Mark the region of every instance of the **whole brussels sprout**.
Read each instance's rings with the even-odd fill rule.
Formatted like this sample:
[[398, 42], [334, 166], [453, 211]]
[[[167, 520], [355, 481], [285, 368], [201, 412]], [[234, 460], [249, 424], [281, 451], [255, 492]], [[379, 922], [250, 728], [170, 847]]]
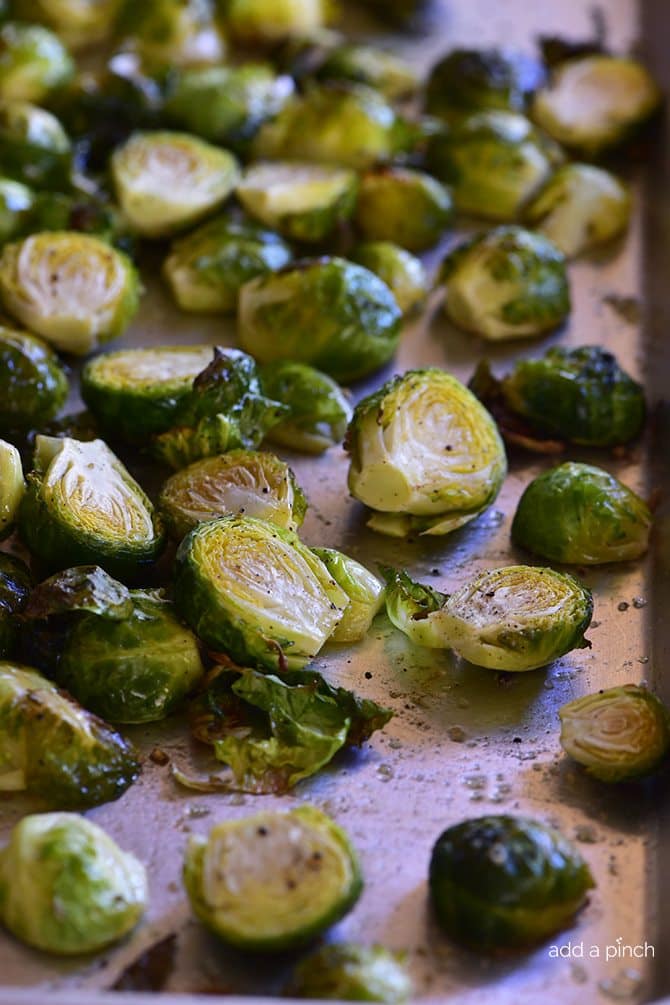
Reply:
[[5, 246], [0, 257], [0, 298], [9, 313], [60, 350], [77, 355], [86, 355], [103, 342], [117, 337], [123, 333], [138, 308], [140, 288], [138, 275], [131, 261], [123, 254], [96, 237], [76, 232], [42, 232]]
[[0, 540], [11, 533], [25, 489], [21, 458], [18, 449], [12, 444], [0, 439]]
[[67, 377], [55, 353], [40, 339], [30, 334], [0, 325], [0, 428], [4, 430], [23, 430], [39, 427], [52, 418], [65, 402], [69, 389]]
[[670, 714], [659, 698], [641, 686], [631, 684], [605, 690], [568, 702], [559, 709], [561, 724], [560, 742], [567, 755], [585, 767], [590, 775], [604, 782], [615, 783], [643, 777], [653, 772], [666, 757], [670, 748]]
[[383, 606], [385, 589], [384, 584], [366, 568], [350, 557], [334, 549], [324, 548], [312, 548], [313, 552], [324, 564], [337, 584], [344, 590], [350, 601], [339, 623], [329, 640], [336, 643], [349, 643], [359, 641], [365, 637], [375, 616]]
[[175, 67], [186, 67], [221, 63], [226, 55], [225, 39], [215, 20], [212, 0], [153, 0], [149, 3], [137, 3], [131, 0], [123, 7], [119, 30], [125, 36], [123, 47], [137, 55], [142, 63], [153, 73], [158, 75]]
[[0, 100], [33, 102], [38, 104], [54, 89], [67, 83], [74, 71], [73, 61], [57, 35], [41, 25], [8, 22], [0, 26]]
[[379, 945], [365, 946], [352, 943], [333, 943], [321, 947], [300, 961], [293, 972], [285, 993], [289, 997], [325, 1000], [381, 1002], [387, 1005], [399, 1005], [409, 1000], [412, 993], [412, 983], [402, 963], [401, 957]]
[[419, 87], [416, 73], [406, 61], [394, 53], [368, 45], [350, 43], [346, 43], [333, 48], [328, 54], [316, 73], [317, 78], [321, 80], [343, 80], [367, 85], [377, 90], [387, 98], [392, 101], [411, 97]]
[[357, 228], [365, 239], [372, 241], [390, 241], [412, 252], [419, 252], [429, 249], [439, 241], [453, 217], [453, 204], [450, 192], [443, 184], [427, 174], [413, 169], [396, 166], [390, 166], [367, 171], [361, 179], [354, 219]]
[[24, 20], [44, 24], [59, 36], [70, 49], [80, 49], [101, 43], [110, 37], [115, 27], [116, 20], [124, 0], [12, 0], [17, 16]]
[[574, 915], [585, 905], [588, 891], [595, 886], [591, 872], [575, 846], [554, 829], [530, 818], [501, 815], [470, 819], [449, 828], [440, 835], [433, 849], [429, 873], [430, 898], [440, 926], [449, 936], [471, 948], [488, 952], [500, 949], [522, 949], [542, 941], [571, 924]]
[[241, 288], [239, 304], [239, 343], [263, 364], [285, 359], [309, 363], [340, 381], [356, 380], [378, 369], [390, 360], [399, 341], [401, 312], [388, 286], [367, 269], [337, 257], [327, 257], [316, 259], [305, 259], [285, 267], [276, 273], [251, 280]]
[[438, 369], [413, 370], [393, 379], [357, 405], [347, 436], [347, 446], [351, 459], [348, 480], [350, 493], [374, 511], [367, 525], [379, 532], [401, 537], [415, 533], [436, 535], [447, 534], [473, 519], [494, 501], [505, 477], [507, 468], [504, 448], [492, 417], [457, 379]]
[[301, 452], [318, 454], [341, 442], [344, 438], [353, 411], [345, 394], [336, 382], [326, 375], [306, 364], [287, 361], [279, 361], [261, 366], [260, 377], [264, 392], [288, 407], [289, 412], [280, 422], [269, 430], [268, 439], [287, 448]]
[[651, 513], [646, 503], [630, 489], [604, 470], [585, 464], [568, 462], [540, 475], [527, 486], [519, 502], [512, 525], [512, 539], [515, 544], [551, 561], [581, 565], [597, 564], [638, 558], [647, 550], [651, 520]]
[[237, 162], [231, 153], [184, 133], [166, 131], [136, 132], [111, 156], [111, 173], [119, 204], [131, 228], [143, 237], [156, 238], [172, 234], [200, 220], [221, 206], [233, 190], [238, 178]]
[[26, 102], [0, 102], [0, 160], [3, 175], [37, 188], [69, 189], [71, 183], [72, 161], [72, 147], [69, 139], [58, 119], [49, 112]]
[[426, 86], [425, 99], [426, 111], [450, 123], [457, 124], [462, 118], [484, 111], [524, 112], [524, 81], [519, 58], [498, 49], [454, 49], [432, 67]]
[[[4, 660], [14, 657], [18, 633], [18, 624], [16, 616], [22, 613], [27, 603], [32, 585], [32, 579], [29, 569], [21, 560], [7, 553], [0, 552], [0, 658]], [[2, 759], [0, 754], [0, 764]]]
[[248, 45], [273, 44], [294, 36], [303, 36], [323, 27], [328, 19], [331, 11], [331, 0], [219, 0], [219, 5], [225, 29], [235, 41]]
[[213, 827], [207, 838], [191, 836], [186, 849], [183, 879], [192, 908], [199, 919], [226, 943], [248, 950], [274, 952], [297, 948], [307, 944], [349, 912], [360, 896], [363, 884], [357, 857], [346, 833], [324, 813], [310, 805], [302, 805], [285, 813], [267, 811], [250, 817], [222, 822]]
[[184, 539], [177, 552], [175, 571], [175, 599], [179, 610], [187, 622], [210, 649], [227, 653], [240, 665], [265, 667], [273, 671], [278, 666], [299, 669], [312, 659], [338, 626], [350, 599], [334, 580], [325, 565], [291, 532], [259, 519], [232, 515], [198, 524]]
[[445, 286], [444, 309], [450, 320], [459, 327], [493, 341], [540, 335], [562, 323], [570, 312], [570, 295], [564, 255], [549, 239], [516, 226], [503, 226], [474, 238], [450, 253], [442, 264], [441, 277]]
[[392, 292], [404, 316], [410, 314], [421, 307], [429, 292], [429, 284], [426, 270], [420, 259], [397, 245], [387, 241], [372, 241], [355, 246], [350, 258], [371, 271], [386, 283]]
[[23, 232], [32, 211], [35, 199], [34, 194], [30, 188], [20, 182], [7, 178], [0, 177], [0, 246], [19, 234]]
[[76, 814], [59, 812], [28, 815], [11, 832], [8, 844], [0, 851], [0, 919], [15, 937], [36, 948], [60, 955], [73, 955], [100, 950], [121, 938], [135, 927], [145, 910], [148, 896], [146, 873], [143, 866], [134, 855], [124, 852], [98, 825]]

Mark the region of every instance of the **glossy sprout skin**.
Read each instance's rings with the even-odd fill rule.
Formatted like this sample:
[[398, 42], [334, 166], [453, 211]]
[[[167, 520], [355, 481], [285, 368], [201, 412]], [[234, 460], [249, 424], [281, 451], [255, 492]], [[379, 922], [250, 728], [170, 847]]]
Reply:
[[605, 690], [568, 702], [559, 709], [561, 724], [560, 742], [566, 753], [585, 768], [590, 775], [604, 782], [615, 783], [642, 778], [653, 772], [666, 757], [670, 748], [670, 715], [661, 700], [642, 686], [630, 684]]
[[226, 57], [226, 46], [223, 34], [215, 20], [213, 0], [151, 0], [151, 3], [132, 3], [124, 5], [118, 29], [124, 36], [123, 49], [136, 55], [149, 71], [158, 76], [175, 68], [213, 64], [220, 64]]
[[0, 101], [23, 101], [41, 104], [53, 90], [66, 84], [75, 71], [73, 61], [57, 35], [40, 25], [9, 21], [0, 27]]
[[0, 552], [0, 659], [5, 660], [15, 657], [20, 626], [18, 617], [26, 608], [33, 583], [30, 571], [23, 561], [6, 552]]
[[55, 353], [45, 342], [29, 333], [8, 327], [0, 326], [0, 427], [4, 430], [25, 430], [38, 427], [52, 418], [65, 402], [69, 387], [66, 373]]
[[433, 66], [426, 85], [425, 108], [427, 112], [453, 124], [472, 114], [483, 111], [503, 111], [521, 113], [524, 109], [524, 95], [518, 67], [506, 53], [497, 49], [479, 50], [455, 49]]
[[48, 111], [28, 102], [0, 101], [0, 161], [3, 175], [38, 189], [45, 188], [69, 189], [71, 182], [72, 160], [72, 147], [69, 139], [58, 119]]
[[351, 259], [367, 268], [385, 282], [392, 292], [404, 316], [411, 315], [419, 310], [428, 296], [429, 290], [428, 276], [425, 267], [419, 258], [399, 246], [387, 241], [374, 241], [357, 245], [350, 254]]
[[386, 1005], [399, 1005], [409, 1000], [412, 993], [412, 983], [403, 965], [401, 954], [394, 953], [380, 945], [365, 946], [353, 943], [331, 943], [317, 949], [298, 963], [285, 990], [286, 996], [310, 999], [349, 1001], [382, 1002]]
[[264, 392], [289, 408], [289, 414], [268, 432], [268, 440], [292, 450], [309, 454], [319, 454], [343, 441], [353, 410], [348, 398], [340, 386], [332, 378], [307, 364], [287, 360], [267, 364], [260, 369], [260, 377]]
[[400, 166], [391, 166], [373, 169], [362, 174], [354, 218], [356, 228], [366, 241], [390, 241], [413, 253], [418, 253], [433, 247], [443, 235], [453, 218], [453, 202], [449, 189], [435, 178], [423, 172]]

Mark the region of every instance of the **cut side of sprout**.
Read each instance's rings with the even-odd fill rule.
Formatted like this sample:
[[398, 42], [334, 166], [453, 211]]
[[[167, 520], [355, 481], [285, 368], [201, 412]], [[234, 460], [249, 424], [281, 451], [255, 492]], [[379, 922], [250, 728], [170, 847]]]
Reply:
[[0, 440], [0, 539], [6, 536], [10, 531], [14, 523], [25, 489], [25, 485], [20, 454], [17, 448], [4, 440]]

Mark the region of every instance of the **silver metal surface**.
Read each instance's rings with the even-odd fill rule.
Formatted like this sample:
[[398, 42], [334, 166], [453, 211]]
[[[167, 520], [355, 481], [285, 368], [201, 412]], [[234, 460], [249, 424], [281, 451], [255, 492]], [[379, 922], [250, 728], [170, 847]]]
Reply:
[[[163, 993], [269, 995], [281, 988], [288, 961], [244, 960], [224, 949], [191, 918], [180, 882], [182, 853], [188, 833], [204, 833], [215, 821], [308, 801], [331, 813], [348, 831], [361, 855], [366, 889], [357, 907], [332, 935], [405, 950], [419, 1001], [490, 1005], [649, 1000], [670, 990], [670, 935], [659, 912], [655, 817], [659, 789], [650, 787], [609, 788], [590, 781], [566, 762], [558, 745], [557, 708], [568, 699], [601, 687], [655, 678], [652, 656], [667, 662], [667, 618], [651, 593], [652, 564], [638, 563], [585, 571], [584, 578], [596, 596], [591, 650], [573, 653], [550, 667], [502, 682], [495, 673], [467, 666], [442, 653], [414, 648], [380, 616], [363, 646], [325, 649], [315, 664], [328, 678], [393, 707], [396, 718], [360, 753], [346, 755], [285, 798], [198, 795], [175, 786], [168, 769], [146, 759], [142, 777], [118, 802], [95, 809], [89, 815], [149, 867], [151, 904], [145, 923], [122, 945], [94, 959], [54, 960], [0, 935], [0, 1005], [66, 1001], [93, 1003], [144, 950], [174, 934]], [[485, 961], [458, 949], [436, 931], [427, 911], [426, 871], [432, 845], [445, 826], [487, 812], [525, 813], [552, 822], [578, 842], [599, 884], [576, 926], [528, 955]], [[636, 377], [645, 378], [645, 360], [651, 360], [651, 396], [662, 395], [670, 371], [667, 346], [668, 272], [660, 273], [661, 239], [670, 232], [666, 195], [655, 197], [664, 175], [658, 166], [648, 175], [646, 204], [638, 183], [637, 210], [628, 239], [609, 253], [570, 266], [573, 312], [566, 329], [549, 338], [494, 348], [449, 327], [435, 302], [420, 320], [406, 329], [394, 369], [438, 364], [467, 380], [477, 359], [486, 353], [503, 370], [516, 356], [541, 353], [551, 344], [604, 344]], [[311, 500], [303, 535], [308, 544], [340, 547], [374, 568], [377, 562], [405, 567], [440, 589], [451, 590], [477, 571], [523, 559], [509, 547], [510, 521], [523, 486], [545, 465], [528, 455], [513, 457], [509, 477], [495, 506], [472, 525], [444, 539], [403, 544], [368, 532], [362, 507], [347, 496], [345, 454], [339, 447], [320, 459], [289, 457]], [[589, 5], [581, 0], [470, 0], [446, 3], [440, 27], [429, 39], [400, 45], [424, 71], [448, 46], [502, 44], [528, 49], [540, 32], [585, 37], [591, 32]], [[138, 319], [120, 345], [233, 341], [233, 327], [226, 321], [178, 315], [160, 286], [157, 263]], [[663, 68], [662, 2], [644, 4], [642, 21], [635, 0], [607, 0], [603, 4], [611, 47], [626, 51], [640, 39]], [[599, 463], [645, 494], [665, 472], [647, 466], [650, 438], [623, 458], [583, 453], [570, 455]], [[179, 718], [159, 727], [127, 730], [147, 754], [157, 744], [180, 766], [189, 767], [197, 755]], [[0, 839], [35, 803], [12, 797], [0, 806]], [[610, 293], [639, 301], [645, 325], [626, 319], [606, 302]], [[668, 517], [661, 515], [657, 545], [669, 543]], [[664, 548], [654, 570], [667, 581], [668, 548]], [[366, 392], [386, 379], [391, 369], [355, 391]], [[631, 958], [627, 947], [640, 947], [647, 958]], [[666, 458], [670, 423], [660, 436]], [[646, 346], [641, 327], [656, 339]]]

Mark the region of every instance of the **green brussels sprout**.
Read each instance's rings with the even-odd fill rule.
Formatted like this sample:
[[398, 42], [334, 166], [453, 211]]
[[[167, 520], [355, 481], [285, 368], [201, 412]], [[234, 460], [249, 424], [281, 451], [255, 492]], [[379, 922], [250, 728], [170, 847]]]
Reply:
[[560, 64], [554, 71], [548, 84], [535, 94], [531, 112], [534, 121], [557, 141], [587, 157], [594, 157], [622, 143], [657, 110], [661, 101], [661, 92], [644, 66], [632, 59], [604, 54], [596, 54], [571, 59]]
[[70, 187], [72, 168], [72, 147], [69, 139], [57, 118], [48, 111], [25, 102], [0, 102], [0, 160], [3, 175], [36, 188], [49, 188], [66, 189]]
[[421, 307], [429, 293], [429, 284], [427, 272], [420, 259], [397, 245], [387, 241], [370, 241], [356, 246], [351, 254], [351, 259], [371, 271], [386, 283], [392, 292], [404, 316], [410, 314]]
[[38, 233], [4, 247], [0, 256], [0, 297], [7, 311], [32, 331], [40, 335], [59, 350], [77, 355], [86, 355], [103, 342], [117, 337], [123, 333], [138, 308], [140, 288], [138, 274], [129, 258], [100, 239], [87, 234], [63, 231]]
[[190, 838], [186, 849], [183, 879], [192, 908], [199, 919], [225, 942], [243, 949], [271, 952], [293, 949], [307, 944], [349, 912], [360, 896], [363, 884], [357, 857], [345, 832], [327, 816], [315, 807], [302, 805], [285, 813], [266, 811], [250, 817], [222, 822], [212, 828], [207, 838], [196, 836]]
[[388, 286], [367, 269], [337, 257], [325, 257], [316, 259], [305, 259], [285, 267], [276, 273], [252, 279], [241, 288], [239, 304], [239, 338], [241, 346], [264, 364], [286, 359], [309, 363], [340, 381], [354, 380], [374, 372], [390, 360], [399, 341], [401, 312]]
[[441, 275], [445, 288], [444, 309], [449, 319], [458, 327], [492, 341], [497, 341], [540, 335], [562, 323], [570, 312], [570, 295], [564, 254], [547, 238], [516, 226], [507, 225], [478, 236], [452, 251], [443, 262]]
[[379, 390], [361, 401], [356, 408], [347, 437], [347, 448], [351, 457], [348, 481], [351, 494], [374, 511], [367, 525], [381, 533], [402, 537], [415, 533], [434, 535], [447, 534], [475, 518], [494, 501], [504, 480], [507, 468], [504, 448], [493, 419], [472, 394], [454, 377], [438, 369], [410, 371], [389, 381]]
[[647, 550], [652, 513], [646, 503], [630, 489], [604, 470], [585, 464], [568, 462], [540, 475], [527, 486], [519, 502], [512, 525], [512, 539], [515, 544], [551, 561], [581, 565], [597, 564], [638, 558]]
[[567, 257], [572, 258], [593, 247], [616, 237], [626, 230], [630, 218], [631, 200], [628, 187], [611, 173], [591, 165], [574, 163], [561, 166], [525, 208], [523, 215], [526, 224], [538, 230], [553, 242]]
[[366, 568], [350, 557], [336, 550], [327, 548], [312, 548], [313, 552], [324, 564], [337, 584], [344, 590], [350, 601], [339, 623], [330, 637], [330, 641], [337, 643], [348, 643], [360, 641], [365, 637], [375, 616], [383, 606], [385, 590], [384, 584]]
[[46, 343], [32, 335], [0, 325], [0, 428], [4, 430], [27, 429], [40, 426], [53, 417], [65, 402], [69, 389], [67, 377], [55, 354]]
[[0, 177], [0, 246], [19, 234], [23, 232], [32, 211], [35, 199], [34, 194], [30, 188], [20, 182], [7, 178]]
[[333, 7], [332, 0], [219, 0], [219, 5], [225, 29], [236, 42], [249, 45], [274, 44], [288, 38], [306, 35], [323, 27], [329, 18]]
[[477, 950], [520, 949], [531, 946], [566, 928], [586, 903], [588, 891], [595, 886], [591, 871], [575, 846], [554, 829], [530, 818], [501, 815], [470, 819], [449, 828], [440, 835], [433, 849], [429, 872], [430, 898], [440, 926], [453, 939]]
[[439, 241], [453, 216], [453, 204], [449, 190], [434, 178], [422, 172], [398, 166], [390, 166], [367, 171], [361, 179], [354, 219], [357, 228], [367, 241], [390, 241], [412, 252], [419, 252], [429, 249]]
[[157, 557], [164, 544], [163, 527], [148, 498], [117, 457], [102, 440], [82, 442], [66, 437], [60, 438], [37, 435], [33, 469], [28, 476], [28, 487], [19, 512], [19, 529], [28, 548], [48, 565], [62, 568], [75, 562], [97, 562], [109, 571], [132, 574]]
[[178, 471], [167, 480], [161, 491], [159, 506], [169, 531], [175, 539], [179, 540], [200, 523], [230, 514], [244, 515], [261, 519], [290, 531], [297, 531], [304, 519], [307, 507], [307, 501], [291, 470], [287, 464], [272, 454], [258, 451], [233, 450], [228, 453], [206, 458]]
[[407, 1002], [412, 994], [412, 983], [404, 967], [400, 956], [379, 945], [365, 946], [352, 943], [336, 943], [322, 946], [299, 962], [295, 968], [285, 992], [288, 997], [325, 1000], [379, 1002], [394, 1005]]
[[427, 112], [451, 123], [457, 124], [465, 117], [483, 111], [523, 112], [525, 103], [523, 81], [518, 60], [509, 54], [497, 49], [472, 50], [468, 49], [454, 49], [432, 67], [426, 86], [425, 105]]
[[175, 571], [175, 599], [180, 612], [190, 626], [210, 649], [227, 653], [239, 664], [275, 670], [277, 666], [299, 669], [314, 657], [334, 631], [349, 604], [349, 598], [334, 580], [325, 565], [291, 532], [263, 520], [232, 515], [199, 524], [184, 538], [177, 552]]
[[585, 767], [588, 773], [601, 781], [615, 783], [643, 777], [653, 772], [666, 757], [670, 748], [670, 714], [661, 700], [641, 686], [631, 684], [600, 691], [566, 703], [558, 710], [561, 723], [560, 743], [570, 757]]
[[8, 22], [0, 27], [0, 99], [4, 101], [19, 101], [40, 103], [52, 90], [67, 83], [74, 72], [73, 61], [57, 35], [40, 25]]
[[[29, 569], [21, 560], [7, 553], [0, 552], [0, 658], [5, 660], [14, 656], [18, 635], [18, 626], [16, 615], [21, 614], [24, 610], [28, 601], [32, 584], [32, 579]], [[3, 759], [0, 754], [0, 764]]]
[[141, 236], [155, 238], [170, 235], [197, 222], [221, 206], [233, 190], [238, 178], [238, 165], [232, 154], [187, 134], [167, 131], [136, 132], [111, 157], [111, 172], [119, 204], [130, 226]]
[[128, 0], [123, 9], [119, 29], [125, 37], [124, 48], [133, 52], [152, 73], [158, 74], [176, 67], [186, 67], [221, 63], [227, 54], [224, 37], [215, 20], [212, 0], [153, 0], [149, 3], [138, 3]]
[[510, 112], [492, 111], [475, 114], [432, 138], [427, 153], [428, 168], [438, 178], [452, 187], [455, 204], [459, 211], [492, 220], [511, 221], [515, 219], [523, 205], [549, 177], [562, 158], [560, 151], [552, 142], [540, 134], [525, 117]]
[[591, 644], [583, 637], [592, 619], [593, 604], [591, 592], [573, 577], [551, 569], [526, 566], [510, 566], [483, 572], [449, 596], [412, 581], [406, 574], [389, 571], [386, 598], [387, 613], [392, 623], [415, 643], [432, 648], [449, 648], [474, 665], [507, 672], [521, 672], [541, 668], [576, 648], [588, 648]]
[[135, 856], [122, 850], [98, 825], [74, 813], [55, 812], [28, 815], [21, 820], [11, 832], [8, 844], [0, 852], [0, 917], [6, 927], [16, 938], [38, 949], [61, 955], [74, 955], [99, 950], [119, 940], [136, 926], [146, 908], [148, 893], [145, 869]]
[[0, 663], [0, 792], [27, 791], [47, 799], [50, 803], [70, 807], [86, 807], [117, 799], [139, 776], [139, 764], [135, 749], [108, 725], [79, 706], [52, 683], [33, 669], [13, 663]]
[[85, 48], [105, 41], [112, 35], [123, 0], [13, 0], [14, 8], [18, 17], [24, 20], [44, 24], [59, 36], [71, 50]]
[[317, 78], [321, 80], [345, 80], [370, 86], [392, 101], [411, 97], [418, 90], [418, 81], [416, 73], [406, 61], [394, 53], [368, 45], [345, 43], [332, 49], [316, 73]]
[[358, 187], [358, 178], [352, 170], [342, 167], [292, 161], [252, 164], [246, 169], [236, 189], [237, 197], [250, 215], [290, 239], [308, 243], [321, 241], [353, 213]]
[[76, 566], [59, 572], [40, 583], [31, 591], [29, 602], [24, 612], [26, 621], [41, 621], [51, 617], [83, 612], [114, 620], [126, 620], [134, 613], [131, 591], [123, 584], [114, 579], [99, 566]]
[[25, 489], [25, 484], [20, 453], [14, 445], [0, 439], [0, 541], [12, 531], [16, 517]]
[[287, 361], [280, 361], [260, 367], [260, 378], [265, 393], [288, 407], [288, 415], [268, 431], [268, 439], [272, 442], [299, 452], [318, 454], [341, 442], [344, 438], [353, 410], [345, 394], [336, 382], [326, 375], [306, 364]]
[[291, 249], [278, 235], [251, 222], [234, 220], [225, 215], [208, 222], [186, 236], [173, 241], [170, 254], [164, 262], [163, 273], [178, 307], [184, 311], [196, 313], [231, 313], [237, 310], [239, 290], [248, 280], [283, 267], [293, 259]]

